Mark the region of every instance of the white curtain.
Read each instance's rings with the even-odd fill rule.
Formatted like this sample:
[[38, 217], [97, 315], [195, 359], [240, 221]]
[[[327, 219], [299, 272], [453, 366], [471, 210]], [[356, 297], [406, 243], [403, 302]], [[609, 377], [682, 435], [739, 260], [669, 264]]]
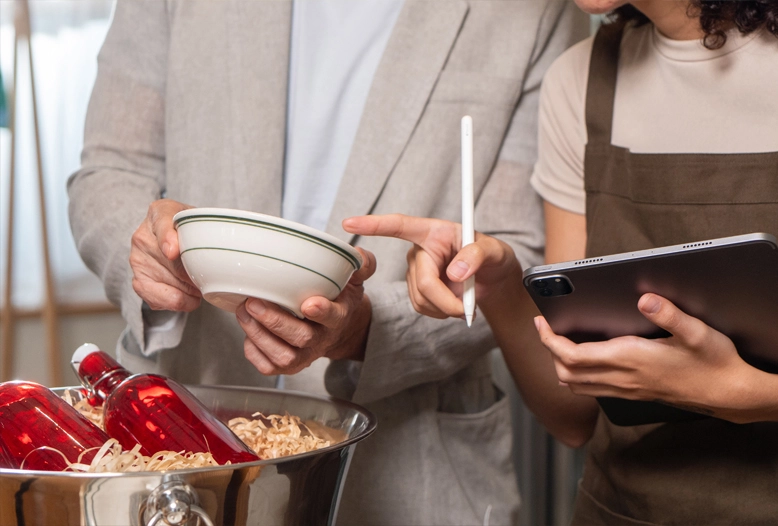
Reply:
[[[40, 131], [50, 254], [57, 298], [60, 303], [89, 303], [106, 301], [101, 283], [83, 264], [75, 248], [67, 217], [66, 179], [79, 167], [85, 114], [96, 72], [96, 58], [109, 24], [112, 0], [30, 0], [34, 70]], [[17, 308], [40, 308], [45, 296], [45, 287], [30, 79], [26, 45], [22, 45], [19, 50], [16, 104], [16, 176], [13, 267], [13, 303]], [[8, 226], [10, 133], [8, 129], [0, 129], [0, 274], [0, 295], [4, 284], [8, 249], [7, 230]], [[14, 2], [0, 0], [0, 67], [7, 95], [12, 89], [14, 36], [13, 17]]]

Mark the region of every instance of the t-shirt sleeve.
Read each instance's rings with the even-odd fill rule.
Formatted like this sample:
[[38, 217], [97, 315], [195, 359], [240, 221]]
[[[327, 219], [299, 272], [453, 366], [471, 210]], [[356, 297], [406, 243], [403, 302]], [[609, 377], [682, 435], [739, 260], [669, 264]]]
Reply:
[[531, 179], [531, 185], [544, 200], [555, 206], [579, 214], [585, 214], [585, 199], [583, 165], [586, 140], [586, 132], [584, 112], [589, 63], [593, 39], [588, 38], [569, 49], [551, 65], [542, 83], [539, 105], [538, 140], [538, 157]]

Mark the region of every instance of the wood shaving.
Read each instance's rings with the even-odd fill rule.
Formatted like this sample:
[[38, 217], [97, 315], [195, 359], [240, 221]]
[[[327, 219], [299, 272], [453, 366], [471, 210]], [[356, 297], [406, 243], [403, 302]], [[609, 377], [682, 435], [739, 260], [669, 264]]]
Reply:
[[241, 417], [231, 419], [228, 423], [231, 430], [263, 459], [273, 459], [316, 450], [331, 445], [330, 441], [324, 440], [315, 436], [299, 417], [291, 415], [272, 415], [266, 416], [259, 413], [255, 413], [251, 416], [256, 418], [252, 420]]
[[163, 451], [159, 452], [152, 456], [145, 456], [140, 453], [140, 445], [136, 445], [131, 451], [123, 451], [121, 444], [116, 439], [109, 439], [98, 451], [89, 465], [80, 461], [86, 453], [94, 450], [94, 448], [82, 452], [77, 463], [72, 463], [66, 471], [86, 473], [163, 471], [190, 468], [199, 468], [219, 465], [210, 453], [202, 453]]
[[[335, 442], [317, 437], [299, 417], [287, 414], [266, 416], [259, 412], [253, 414], [254, 419], [240, 417], [229, 420], [228, 425], [234, 433], [263, 459], [273, 459], [312, 451], [332, 445]], [[140, 445], [136, 445], [131, 451], [123, 451], [118, 441], [110, 438], [98, 451], [90, 464], [80, 462], [84, 455], [93, 448], [82, 453], [78, 462], [70, 464], [68, 471], [88, 473], [158, 471], [215, 466], [219, 465], [210, 453], [204, 453], [161, 451], [152, 456], [145, 456], [140, 453]], [[94, 407], [84, 398], [75, 399], [68, 390], [64, 392], [63, 398], [89, 420], [103, 429], [103, 407]]]

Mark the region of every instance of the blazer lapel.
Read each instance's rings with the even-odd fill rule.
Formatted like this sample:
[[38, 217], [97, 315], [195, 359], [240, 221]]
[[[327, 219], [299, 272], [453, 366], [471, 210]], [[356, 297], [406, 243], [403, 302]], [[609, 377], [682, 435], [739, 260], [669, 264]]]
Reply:
[[401, 11], [374, 77], [351, 152], [328, 223], [327, 231], [350, 243], [353, 237], [342, 230], [341, 221], [346, 217], [370, 213], [416, 126], [463, 22], [468, 9], [465, 1], [447, 0], [407, 0]]
[[227, 121], [229, 144], [225, 149], [233, 169], [231, 179], [235, 188], [236, 206], [241, 209], [250, 210], [278, 216], [281, 212], [281, 198], [284, 162], [289, 45], [291, 28], [291, 0], [273, 1], [231, 0], [228, 5], [228, 22], [227, 33], [229, 56], [229, 88], [231, 95], [230, 115]]

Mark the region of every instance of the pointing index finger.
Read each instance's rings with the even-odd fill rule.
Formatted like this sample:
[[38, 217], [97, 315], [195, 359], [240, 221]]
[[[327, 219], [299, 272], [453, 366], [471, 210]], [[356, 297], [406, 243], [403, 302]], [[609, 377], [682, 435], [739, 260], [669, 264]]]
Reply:
[[418, 245], [422, 245], [428, 236], [433, 219], [409, 216], [402, 214], [389, 214], [385, 215], [376, 215], [358, 216], [345, 219], [342, 224], [344, 230], [350, 233], [359, 235], [392, 237], [411, 242]]

